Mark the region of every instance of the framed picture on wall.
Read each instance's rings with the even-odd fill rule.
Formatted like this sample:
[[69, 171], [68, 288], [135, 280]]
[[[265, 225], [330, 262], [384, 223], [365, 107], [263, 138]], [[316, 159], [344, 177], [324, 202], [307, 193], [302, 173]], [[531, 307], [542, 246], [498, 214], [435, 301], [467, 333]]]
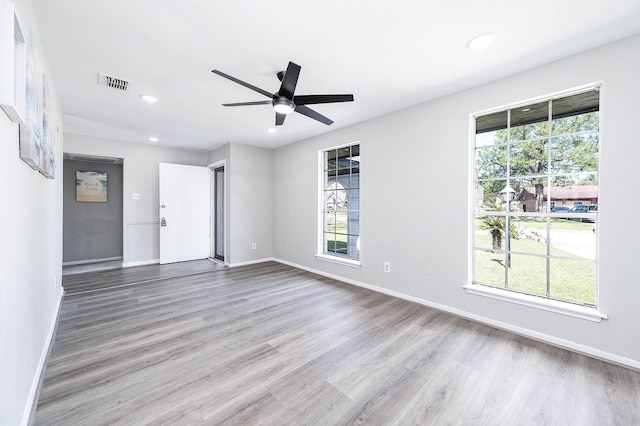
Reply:
[[12, 2], [8, 0], [0, 0], [0, 77], [0, 106], [14, 123], [25, 124], [25, 85], [26, 63], [26, 45], [24, 33]]
[[31, 36], [26, 35], [27, 47], [25, 98], [25, 123], [19, 125], [19, 146], [20, 158], [35, 170], [42, 171], [42, 162], [43, 154], [42, 150], [43, 98], [43, 78], [41, 70], [41, 65], [38, 59], [36, 50], [33, 45]]
[[76, 202], [107, 202], [107, 172], [83, 171], [76, 171]]
[[52, 109], [47, 77], [43, 74], [42, 76], [43, 100], [43, 116], [41, 137], [41, 144], [40, 173], [50, 179], [55, 179], [55, 138], [54, 127], [52, 121]]

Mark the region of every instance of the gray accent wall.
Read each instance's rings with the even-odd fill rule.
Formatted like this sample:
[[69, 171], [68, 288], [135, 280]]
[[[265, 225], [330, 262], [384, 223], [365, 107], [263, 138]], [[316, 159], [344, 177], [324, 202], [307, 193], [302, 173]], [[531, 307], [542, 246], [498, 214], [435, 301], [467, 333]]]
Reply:
[[[123, 257], [123, 166], [119, 164], [109, 164], [97, 162], [80, 161], [64, 159], [63, 183], [63, 263], [69, 263]], [[90, 171], [107, 173], [107, 202], [80, 202], [76, 200], [76, 171]]]
[[[640, 124], [637, 101], [640, 97], [640, 35], [627, 39], [475, 88], [277, 149], [274, 158], [274, 252], [276, 257], [292, 264], [373, 286], [439, 307], [458, 314], [496, 324], [531, 336], [640, 367], [640, 334], [638, 330], [640, 288], [636, 266], [639, 255], [640, 228], [637, 224], [640, 199], [629, 195], [636, 193], [640, 160]], [[462, 286], [470, 280], [469, 213], [472, 176], [470, 172], [470, 114], [600, 81], [602, 117], [598, 237], [599, 241], [599, 308], [610, 317], [598, 323], [467, 293]], [[318, 221], [318, 150], [359, 141], [361, 146], [361, 267], [357, 268], [326, 262], [315, 258]], [[390, 262], [392, 273], [383, 273], [383, 262]]]

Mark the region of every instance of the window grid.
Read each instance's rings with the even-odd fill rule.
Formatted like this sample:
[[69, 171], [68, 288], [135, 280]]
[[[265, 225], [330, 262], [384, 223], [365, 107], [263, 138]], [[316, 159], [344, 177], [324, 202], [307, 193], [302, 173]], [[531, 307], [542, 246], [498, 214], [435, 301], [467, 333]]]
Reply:
[[359, 173], [360, 169], [359, 144], [355, 144], [327, 150], [323, 153], [322, 222], [322, 250], [323, 254], [355, 260], [359, 259], [358, 239], [360, 234], [359, 223], [359, 192], [360, 186]]
[[[595, 143], [595, 155], [599, 154], [599, 114], [596, 128], [580, 129], [557, 133], [556, 122], [572, 115], [567, 114], [559, 119], [553, 116], [554, 98], [547, 102], [546, 119], [535, 122], [533, 128], [542, 128], [546, 122], [546, 134], [527, 137], [525, 126], [512, 126], [512, 110], [527, 111], [528, 104], [506, 110], [506, 125], [500, 138], [497, 131], [492, 143], [484, 139], [480, 144], [477, 137], [474, 146], [474, 164], [476, 175], [476, 198], [474, 211], [473, 260], [473, 283], [505, 288], [512, 291], [591, 306], [596, 306], [595, 259], [577, 258], [552, 249], [553, 229], [552, 220], [567, 220], [575, 218], [582, 221], [592, 217], [594, 233], [598, 214], [576, 214], [572, 217], [551, 212], [554, 185], [563, 182], [578, 182], [583, 179], [597, 182], [598, 174], [597, 165], [576, 171], [569, 160], [563, 157], [562, 147], [558, 141], [564, 139], [576, 144]], [[559, 262], [593, 265], [593, 288], [588, 296], [568, 296], [561, 292], [558, 296], [556, 287], [564, 286], [566, 277], [557, 278], [560, 268], [553, 265]], [[512, 210], [516, 199], [505, 203], [504, 211], [497, 211], [483, 204], [478, 194], [483, 194], [485, 188], [496, 188], [504, 185], [504, 189], [515, 187], [521, 191], [532, 188], [536, 212]], [[534, 253], [512, 247], [512, 240], [517, 240], [517, 235], [511, 236], [512, 229], [522, 224], [524, 220], [544, 221], [544, 227], [533, 233], [544, 241], [544, 253]], [[523, 263], [536, 263], [535, 258], [544, 260], [544, 288], [527, 289], [518, 273], [511, 265], [514, 258]], [[484, 219], [495, 223], [504, 222], [502, 237], [505, 241], [505, 250], [490, 250], [478, 243], [476, 232]], [[478, 271], [478, 257], [489, 250], [495, 253], [494, 260], [504, 265], [504, 282], [500, 283], [490, 276], [481, 276], [485, 271]], [[521, 172], [528, 164], [521, 158], [526, 149], [539, 152], [536, 168], [528, 174]], [[498, 160], [492, 164], [484, 164], [485, 170], [479, 167], [483, 153]], [[521, 130], [523, 138], [518, 140], [516, 133]], [[518, 161], [525, 163], [523, 167], [517, 168]], [[582, 116], [582, 112], [573, 115]]]

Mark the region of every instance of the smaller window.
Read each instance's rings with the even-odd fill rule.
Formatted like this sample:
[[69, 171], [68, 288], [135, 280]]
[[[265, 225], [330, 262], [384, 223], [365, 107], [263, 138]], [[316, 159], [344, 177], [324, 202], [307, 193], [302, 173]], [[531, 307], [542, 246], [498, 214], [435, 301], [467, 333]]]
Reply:
[[322, 151], [322, 230], [321, 234], [322, 254], [346, 259], [359, 260], [360, 214], [360, 197], [359, 193], [360, 185], [360, 151], [359, 144], [355, 144]]

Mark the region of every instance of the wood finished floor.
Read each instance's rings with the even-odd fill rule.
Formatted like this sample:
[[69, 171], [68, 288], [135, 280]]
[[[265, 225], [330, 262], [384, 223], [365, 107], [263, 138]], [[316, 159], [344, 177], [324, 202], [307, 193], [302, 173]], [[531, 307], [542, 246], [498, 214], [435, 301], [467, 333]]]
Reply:
[[[86, 274], [85, 279], [101, 283], [103, 290], [65, 294], [59, 321], [33, 423], [37, 425], [188, 425], [196, 424], [261, 425], [332, 425], [355, 424], [388, 425], [527, 425], [640, 425], [640, 373], [593, 359], [418, 305], [271, 262], [229, 269], [208, 269], [197, 263], [134, 268], [119, 274]], [[82, 280], [75, 275], [65, 288], [83, 288]]]

